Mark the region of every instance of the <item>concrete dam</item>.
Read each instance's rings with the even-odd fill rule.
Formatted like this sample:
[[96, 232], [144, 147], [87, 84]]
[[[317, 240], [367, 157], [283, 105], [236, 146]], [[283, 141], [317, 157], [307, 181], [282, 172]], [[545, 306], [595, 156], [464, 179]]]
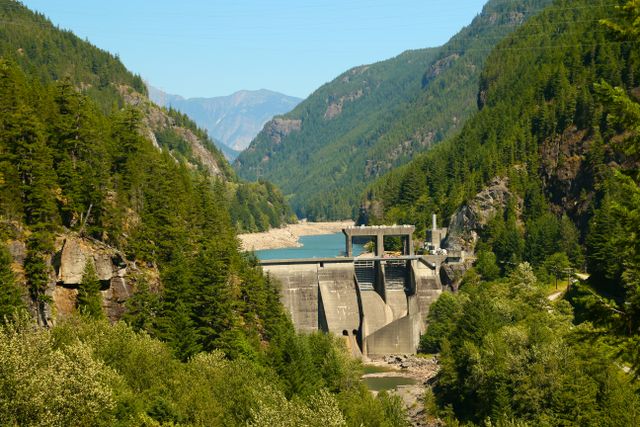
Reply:
[[[415, 226], [369, 227], [357, 226], [343, 229], [346, 240], [346, 256], [333, 258], [315, 258], [284, 260], [265, 260], [260, 262], [264, 271], [281, 283], [281, 298], [290, 315], [297, 330], [301, 332], [326, 331], [343, 337], [354, 356], [364, 357], [398, 353], [415, 353], [418, 346], [420, 334], [424, 332], [426, 316], [430, 306], [443, 291], [439, 276], [439, 266], [444, 258], [414, 255], [412, 237]], [[352, 251], [353, 239], [371, 239], [375, 245], [375, 253], [368, 256], [354, 257]], [[393, 253], [385, 253], [385, 238], [400, 239], [402, 251]]]

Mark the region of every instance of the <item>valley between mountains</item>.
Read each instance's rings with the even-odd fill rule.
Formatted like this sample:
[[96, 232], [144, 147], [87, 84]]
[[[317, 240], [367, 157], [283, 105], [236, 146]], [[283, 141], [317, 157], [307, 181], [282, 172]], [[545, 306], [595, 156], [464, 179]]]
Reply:
[[[158, 90], [124, 65], [120, 57], [81, 38], [19, 1], [0, 0], [0, 425], [17, 426], [513, 426], [638, 426], [640, 417], [640, 0], [489, 0], [478, 15], [443, 45], [410, 50], [372, 64], [356, 64], [302, 99], [267, 90], [241, 91], [225, 97], [185, 98]], [[300, 244], [310, 236], [321, 240], [332, 256]], [[261, 258], [264, 250], [287, 248], [288, 258]], [[412, 13], [399, 4], [397, 13]]]

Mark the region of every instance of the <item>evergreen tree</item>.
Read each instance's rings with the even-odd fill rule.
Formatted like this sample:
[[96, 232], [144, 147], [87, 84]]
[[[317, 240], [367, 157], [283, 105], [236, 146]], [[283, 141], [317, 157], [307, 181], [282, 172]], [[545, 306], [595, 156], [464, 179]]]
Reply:
[[557, 253], [553, 254], [546, 258], [543, 264], [544, 269], [550, 277], [550, 279], [557, 283], [558, 280], [569, 279], [570, 277], [569, 270], [571, 266], [571, 263], [566, 253], [562, 252]]
[[49, 263], [50, 254], [53, 248], [52, 236], [47, 232], [43, 231], [39, 231], [32, 234], [27, 241], [27, 253], [24, 265], [28, 288], [31, 299], [35, 302], [38, 313], [38, 320], [40, 324], [47, 325], [47, 320], [45, 316], [45, 304], [50, 301], [46, 291], [51, 279], [50, 275], [51, 271], [51, 267]]
[[401, 185], [400, 194], [399, 204], [409, 205], [415, 202], [420, 196], [422, 189], [424, 185], [421, 181], [421, 175], [418, 170], [413, 170], [407, 173]]
[[475, 267], [477, 271], [481, 276], [483, 280], [487, 281], [491, 281], [497, 279], [500, 275], [500, 269], [497, 263], [497, 257], [492, 251], [482, 250], [478, 252]]
[[165, 312], [162, 319], [160, 319], [160, 327], [163, 328], [163, 338], [167, 340], [170, 345], [173, 349], [175, 354], [180, 360], [185, 361], [199, 352], [203, 349], [197, 323], [192, 320], [192, 311], [189, 305], [180, 300], [178, 300], [172, 303], [172, 307], [169, 312]]
[[587, 237], [587, 258], [589, 271], [594, 277], [595, 283], [609, 283], [609, 293], [616, 294], [620, 292], [611, 286], [614, 284], [619, 283], [622, 272], [622, 267], [621, 262], [623, 254], [623, 249], [617, 239], [623, 235], [624, 231], [619, 221], [615, 216], [612, 205], [614, 203], [610, 194], [606, 194], [599, 208], [591, 220], [589, 226], [589, 233]]
[[55, 85], [54, 101], [56, 106], [55, 115], [50, 126], [50, 133], [53, 141], [55, 165], [62, 194], [61, 212], [65, 226], [80, 228], [83, 232], [87, 228], [95, 233], [101, 231], [100, 222], [104, 192], [108, 182], [109, 156], [102, 141], [107, 138], [102, 132], [102, 126], [98, 123], [99, 117], [95, 108], [88, 98], [78, 92], [67, 77]]
[[619, 16], [614, 19], [605, 19], [600, 22], [609, 28], [624, 40], [636, 40], [640, 39], [640, 0], [628, 0], [623, 6], [616, 6]]
[[560, 234], [559, 224], [556, 216], [550, 213], [546, 213], [530, 221], [527, 225], [527, 232], [525, 244], [525, 252], [527, 261], [534, 265], [540, 265], [547, 257], [556, 252], [558, 247]]
[[22, 292], [16, 283], [15, 276], [11, 266], [12, 260], [10, 253], [3, 244], [0, 244], [0, 324], [4, 323], [6, 319], [10, 319], [13, 315], [26, 308], [22, 299]]
[[240, 302], [236, 299], [239, 283], [228, 273], [231, 261], [230, 255], [225, 248], [221, 247], [220, 242], [211, 239], [206, 242], [201, 250], [195, 265], [193, 289], [194, 300], [193, 305], [193, 318], [204, 349], [208, 351], [219, 348], [230, 350], [234, 347], [234, 343], [226, 341], [230, 338], [228, 332], [239, 327], [238, 306]]
[[561, 251], [567, 255], [571, 263], [575, 268], [580, 269], [584, 268], [584, 256], [582, 247], [580, 243], [580, 237], [578, 229], [566, 214], [561, 217], [559, 228], [559, 234], [558, 239]]
[[139, 279], [136, 284], [135, 293], [127, 300], [126, 305], [127, 310], [123, 316], [123, 320], [129, 324], [135, 331], [144, 331], [151, 332], [155, 330], [159, 307], [159, 302], [157, 296], [150, 291], [148, 283], [145, 279]]
[[55, 186], [56, 180], [51, 153], [45, 142], [42, 129], [38, 121], [34, 119], [35, 115], [26, 106], [20, 106], [9, 120], [12, 126], [6, 133], [7, 143], [12, 149], [12, 154], [22, 186], [22, 197], [27, 223], [36, 229], [52, 229], [57, 223], [56, 191]]
[[100, 282], [95, 269], [94, 263], [92, 259], [87, 259], [84, 269], [82, 279], [82, 283], [79, 285], [76, 304], [79, 311], [86, 316], [98, 319], [104, 316], [102, 309], [102, 298], [100, 292]]

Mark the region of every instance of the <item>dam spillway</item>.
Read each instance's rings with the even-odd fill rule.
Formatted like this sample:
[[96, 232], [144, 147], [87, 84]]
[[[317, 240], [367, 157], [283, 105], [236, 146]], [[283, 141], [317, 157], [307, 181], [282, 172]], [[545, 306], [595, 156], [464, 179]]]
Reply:
[[[282, 302], [289, 312], [296, 329], [301, 332], [325, 331], [344, 337], [352, 353], [356, 356], [377, 356], [395, 353], [416, 353], [420, 335], [425, 330], [425, 320], [430, 305], [442, 292], [437, 265], [431, 262], [424, 256], [414, 256], [411, 237], [415, 228], [411, 226], [396, 226], [392, 227], [353, 227], [342, 230], [346, 238], [346, 253], [350, 255], [351, 243], [354, 238], [371, 237], [375, 239], [374, 256], [294, 259], [288, 260], [262, 260], [261, 264], [265, 273], [279, 282]], [[400, 237], [402, 253], [389, 254], [384, 251], [384, 237]]]

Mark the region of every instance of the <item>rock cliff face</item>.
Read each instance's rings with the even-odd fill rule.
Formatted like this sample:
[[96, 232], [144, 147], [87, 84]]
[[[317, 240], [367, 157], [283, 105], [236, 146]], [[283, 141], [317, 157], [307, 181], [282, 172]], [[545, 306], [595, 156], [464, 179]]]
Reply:
[[281, 142], [283, 138], [295, 131], [300, 131], [302, 123], [302, 121], [298, 119], [289, 119], [278, 117], [272, 120], [265, 125], [263, 130], [272, 141], [277, 144]]
[[[595, 195], [593, 177], [597, 172], [591, 169], [591, 164], [584, 154], [593, 151], [592, 145], [599, 143], [585, 131], [572, 126], [562, 133], [544, 141], [540, 147], [541, 163], [539, 172], [545, 189], [552, 204], [552, 208], [558, 213], [566, 213], [578, 224], [580, 229], [586, 229]], [[613, 152], [610, 146], [605, 146], [603, 154], [609, 159], [609, 164], [613, 168], [620, 166], [623, 160]], [[631, 168], [638, 167], [630, 165]]]
[[79, 285], [82, 281], [82, 276], [87, 262], [93, 263], [99, 279], [102, 281], [110, 281], [115, 275], [123, 277], [126, 272], [127, 265], [121, 255], [114, 250], [96, 242], [92, 242], [73, 236], [69, 236], [63, 240], [62, 247], [60, 253], [60, 262], [57, 273], [58, 283], [68, 286], [71, 285]]
[[331, 97], [327, 100], [328, 104], [327, 109], [325, 112], [324, 117], [327, 120], [333, 119], [341, 113], [345, 102], [351, 102], [356, 100], [360, 98], [364, 95], [364, 91], [360, 89], [345, 96], [335, 97]]
[[17, 264], [23, 265], [26, 258], [26, 247], [25, 243], [21, 241], [16, 240], [8, 242], [8, 249], [12, 257]]
[[[441, 284], [455, 291], [457, 290], [466, 271], [473, 266], [476, 245], [480, 234], [487, 225], [490, 219], [504, 210], [514, 196], [508, 188], [508, 179], [503, 177], [495, 177], [486, 188], [477, 194], [466, 204], [460, 207], [451, 217], [446, 237], [442, 246], [450, 252], [465, 251], [464, 261], [457, 263], [443, 263], [439, 272]], [[520, 199], [516, 199], [517, 208], [520, 212], [522, 203]]]
[[448, 69], [452, 67], [456, 60], [460, 59], [460, 54], [454, 53], [443, 58], [433, 63], [426, 72], [423, 78], [422, 82], [422, 86], [425, 87], [434, 79]]
[[[50, 301], [44, 304], [43, 310], [37, 310], [31, 301], [28, 301], [34, 314], [41, 312], [39, 323], [52, 326], [59, 319], [76, 312], [76, 299], [86, 265], [92, 262], [101, 284], [101, 292], [103, 311], [111, 322], [119, 320], [125, 312], [125, 302], [135, 293], [137, 282], [143, 277], [153, 291], [157, 291], [160, 287], [158, 270], [152, 266], [138, 266], [135, 262], [127, 261], [119, 251], [98, 241], [82, 237], [74, 233], [57, 235], [54, 255], [48, 260], [50, 267], [49, 283], [45, 292]], [[27, 252], [23, 235], [18, 235], [16, 240], [12, 240], [8, 244], [19, 282], [26, 288], [27, 284], [24, 278], [23, 267]]]
[[82, 283], [83, 273], [87, 263], [92, 263], [102, 285], [101, 292], [103, 300], [103, 308], [108, 318], [113, 321], [118, 320], [124, 312], [124, 304], [126, 300], [133, 292], [133, 275], [128, 275], [129, 265], [121, 254], [116, 250], [96, 241], [70, 234], [59, 236], [56, 246], [57, 252], [53, 259], [53, 266], [55, 273], [55, 282], [51, 288], [52, 298], [51, 316], [54, 323], [57, 318], [67, 316], [74, 312], [78, 286]]
[[468, 253], [473, 253], [478, 239], [478, 234], [487, 224], [490, 219], [497, 213], [504, 209], [513, 196], [508, 187], [508, 182], [507, 178], [495, 178], [490, 183], [487, 188], [480, 192], [470, 201], [457, 210], [451, 218], [447, 237], [444, 243], [446, 249], [455, 251], [464, 250]]

